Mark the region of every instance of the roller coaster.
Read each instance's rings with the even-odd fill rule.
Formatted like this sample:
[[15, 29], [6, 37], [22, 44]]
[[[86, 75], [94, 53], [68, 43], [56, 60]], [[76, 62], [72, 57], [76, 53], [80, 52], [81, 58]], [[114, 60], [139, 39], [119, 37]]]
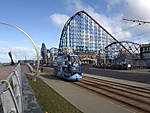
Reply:
[[73, 51], [93, 51], [97, 53], [100, 51], [98, 50], [102, 50], [107, 46], [113, 42], [116, 42], [123, 48], [131, 54], [133, 54], [121, 43], [119, 43], [119, 41], [102, 26], [93, 18], [86, 12], [84, 11], [80, 11], [76, 13], [72, 16], [72, 17], [68, 19], [63, 28], [60, 39], [59, 48], [59, 54], [62, 54], [64, 51], [66, 46], [67, 48], [68, 46], [73, 48]]

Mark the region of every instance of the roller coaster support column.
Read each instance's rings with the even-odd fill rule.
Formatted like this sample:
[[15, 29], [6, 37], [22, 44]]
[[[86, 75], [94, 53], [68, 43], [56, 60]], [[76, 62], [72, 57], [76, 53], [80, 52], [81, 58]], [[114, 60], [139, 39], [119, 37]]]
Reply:
[[33, 81], [36, 81], [36, 78], [39, 74], [39, 70], [40, 58], [38, 50], [34, 42], [30, 36], [28, 34], [18, 27], [7, 23], [4, 23], [0, 22], [0, 24], [1, 24], [5, 25], [10, 26], [17, 29], [25, 34], [31, 41], [35, 49], [37, 56], [37, 70], [35, 75]]

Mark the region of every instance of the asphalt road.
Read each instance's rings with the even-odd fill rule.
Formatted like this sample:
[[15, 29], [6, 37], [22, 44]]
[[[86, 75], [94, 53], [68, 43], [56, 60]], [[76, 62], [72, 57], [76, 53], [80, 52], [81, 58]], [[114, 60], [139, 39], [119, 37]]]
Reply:
[[130, 71], [122, 71], [122, 72], [119, 70], [114, 70], [106, 69], [106, 70], [98, 68], [94, 68], [90, 66], [84, 66], [83, 65], [82, 70], [83, 73], [92, 74], [96, 76], [100, 76], [109, 77], [117, 79], [127, 80], [137, 82], [145, 83], [150, 84], [150, 72], [147, 72], [143, 73], [137, 71], [139, 70], [133, 72], [132, 70]]

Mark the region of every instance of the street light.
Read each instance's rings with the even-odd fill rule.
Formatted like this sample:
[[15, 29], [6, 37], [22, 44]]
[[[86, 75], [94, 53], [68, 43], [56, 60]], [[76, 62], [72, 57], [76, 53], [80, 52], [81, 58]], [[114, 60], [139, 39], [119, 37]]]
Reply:
[[1, 24], [5, 25], [10, 26], [17, 29], [25, 34], [31, 41], [35, 49], [37, 56], [37, 70], [33, 80], [36, 81], [36, 78], [39, 74], [39, 69], [40, 59], [38, 50], [34, 42], [30, 36], [28, 34], [18, 27], [7, 23], [0, 22], [0, 24]]
[[105, 71], [106, 67], [106, 59], [105, 48], [104, 50], [100, 50], [100, 52], [103, 56], [104, 60], [103, 59], [104, 62], [104, 66], [103, 64], [104, 68]]

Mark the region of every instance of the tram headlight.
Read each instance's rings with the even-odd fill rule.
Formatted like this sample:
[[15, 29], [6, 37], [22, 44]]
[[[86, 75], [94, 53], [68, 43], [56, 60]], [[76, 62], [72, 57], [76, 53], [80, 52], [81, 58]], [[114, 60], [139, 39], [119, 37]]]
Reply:
[[80, 68], [78, 66], [76, 70], [79, 72], [80, 72]]
[[75, 71], [77, 69], [74, 67], [72, 67], [72, 70]]
[[73, 66], [78, 66], [80, 64], [76, 63], [73, 63]]

